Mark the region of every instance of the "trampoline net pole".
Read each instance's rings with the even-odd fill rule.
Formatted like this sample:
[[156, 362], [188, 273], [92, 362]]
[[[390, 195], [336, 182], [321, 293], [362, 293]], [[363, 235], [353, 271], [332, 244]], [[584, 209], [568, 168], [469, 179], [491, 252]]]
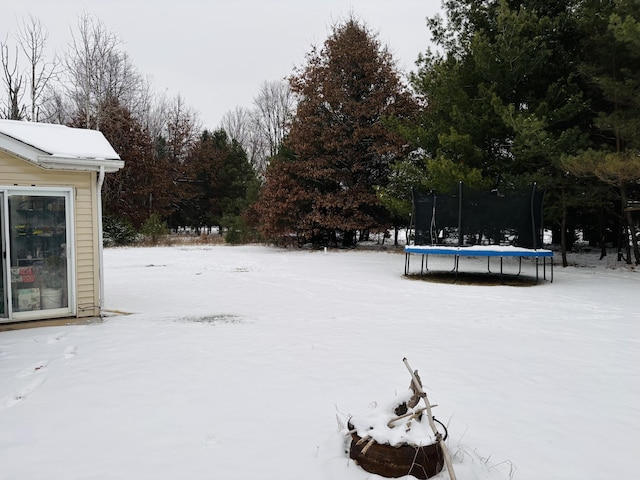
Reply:
[[462, 209], [463, 203], [463, 183], [461, 180], [459, 183], [459, 191], [458, 214], [458, 246], [463, 246], [463, 219], [462, 217], [463, 213]]

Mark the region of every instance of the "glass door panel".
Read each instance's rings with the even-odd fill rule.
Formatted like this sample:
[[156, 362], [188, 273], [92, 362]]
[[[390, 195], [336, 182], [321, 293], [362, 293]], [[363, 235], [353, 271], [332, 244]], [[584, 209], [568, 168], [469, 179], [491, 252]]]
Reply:
[[0, 245], [1, 249], [0, 264], [0, 318], [7, 317], [6, 298], [6, 290], [4, 284], [5, 280], [6, 262], [6, 248], [4, 235], [4, 220], [3, 216], [4, 206], [4, 194], [0, 192]]
[[68, 292], [66, 248], [67, 243], [66, 218], [66, 195], [16, 195], [8, 195], [10, 254], [11, 305], [13, 312], [20, 312], [64, 308], [68, 306]]

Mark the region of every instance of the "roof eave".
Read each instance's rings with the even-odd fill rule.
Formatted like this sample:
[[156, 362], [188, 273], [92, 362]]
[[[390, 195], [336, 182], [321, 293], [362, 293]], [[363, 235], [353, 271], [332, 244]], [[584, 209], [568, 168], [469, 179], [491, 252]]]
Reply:
[[73, 157], [67, 157], [60, 155], [52, 155], [41, 150], [0, 132], [0, 150], [5, 152], [12, 156], [20, 158], [40, 167], [53, 170], [80, 171], [92, 172], [100, 170], [100, 167], [104, 167], [105, 173], [112, 173], [124, 168], [124, 162], [118, 158], [109, 159], [101, 158]]
[[66, 157], [46, 155], [39, 155], [37, 158], [37, 164], [48, 169], [75, 171], [99, 171], [102, 166], [104, 169], [105, 173], [112, 173], [117, 171], [124, 167], [124, 161], [117, 159], [80, 158], [74, 157]]

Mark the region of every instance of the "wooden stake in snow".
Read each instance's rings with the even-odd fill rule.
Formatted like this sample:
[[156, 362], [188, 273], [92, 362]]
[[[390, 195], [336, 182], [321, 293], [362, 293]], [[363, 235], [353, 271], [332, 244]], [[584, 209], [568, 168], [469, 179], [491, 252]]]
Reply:
[[451, 480], [456, 480], [456, 478], [449, 453], [441, 433], [438, 431], [434, 421], [431, 409], [431, 405], [419, 379], [418, 380], [417, 373], [410, 366], [406, 358], [404, 358], [403, 361], [410, 373], [416, 390], [420, 393], [420, 396], [425, 400], [426, 408], [429, 424], [442, 450], [446, 466]]

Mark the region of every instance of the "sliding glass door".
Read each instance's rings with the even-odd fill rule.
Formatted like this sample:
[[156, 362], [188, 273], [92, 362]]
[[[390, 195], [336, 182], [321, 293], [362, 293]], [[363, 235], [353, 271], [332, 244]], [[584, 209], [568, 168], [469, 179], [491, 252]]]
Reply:
[[4, 231], [5, 233], [4, 220], [4, 193], [0, 191], [0, 230], [1, 250], [0, 265], [1, 269], [0, 282], [0, 320], [7, 317], [7, 309], [5, 306], [7, 302], [5, 283], [7, 275], [6, 260], [6, 253], [5, 238]]
[[71, 196], [69, 190], [39, 189], [13, 189], [5, 191], [0, 216], [3, 222], [3, 269], [4, 299], [2, 311], [17, 320], [23, 319], [44, 318], [70, 313], [70, 300], [72, 292], [72, 284], [70, 280], [71, 262], [68, 254], [70, 242], [71, 223], [70, 206]]

